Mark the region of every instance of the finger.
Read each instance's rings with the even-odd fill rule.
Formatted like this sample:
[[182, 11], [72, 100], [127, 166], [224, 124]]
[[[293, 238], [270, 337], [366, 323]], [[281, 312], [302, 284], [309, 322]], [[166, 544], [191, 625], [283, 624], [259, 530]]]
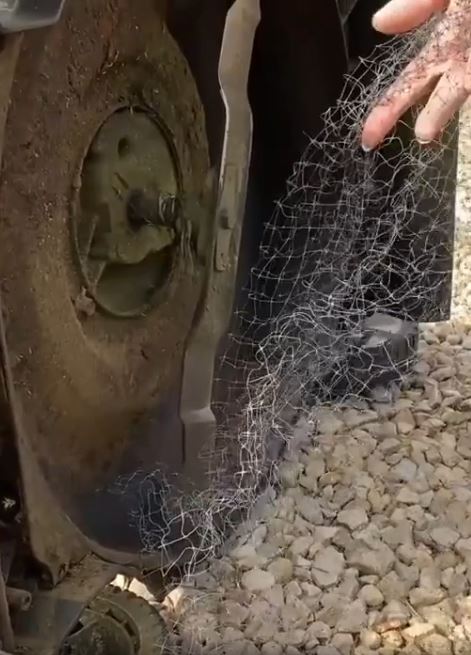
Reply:
[[433, 65], [426, 62], [426, 52], [408, 65], [398, 79], [390, 88], [386, 94], [372, 110], [364, 123], [362, 134], [362, 146], [367, 151], [377, 147], [394, 127], [397, 122], [406, 111], [423, 97], [438, 78], [441, 72], [441, 64]]
[[443, 75], [437, 84], [426, 105], [419, 115], [416, 123], [415, 132], [418, 140], [426, 143], [431, 141], [442, 131], [464, 103], [469, 96], [469, 92], [466, 87], [466, 64], [460, 63], [456, 63], [452, 68]]
[[448, 0], [391, 0], [373, 16], [373, 25], [376, 30], [385, 34], [396, 34], [405, 32], [413, 29], [425, 22], [434, 14], [444, 10], [449, 4]]
[[465, 75], [465, 86], [468, 92], [471, 94], [471, 50], [468, 54]]

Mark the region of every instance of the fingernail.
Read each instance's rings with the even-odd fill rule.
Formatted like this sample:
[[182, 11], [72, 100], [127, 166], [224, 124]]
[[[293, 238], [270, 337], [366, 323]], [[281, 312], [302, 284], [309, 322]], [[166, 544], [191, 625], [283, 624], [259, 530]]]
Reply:
[[374, 29], [378, 31], [378, 20], [380, 24], [381, 22], [381, 20], [382, 10], [380, 10], [377, 12], [372, 16], [371, 23]]
[[432, 141], [431, 139], [425, 139], [418, 137], [416, 137], [417, 142], [421, 145], [428, 145], [433, 142]]
[[361, 145], [362, 149], [365, 153], [368, 153], [372, 151], [373, 149], [373, 148], [362, 143]]
[[378, 21], [381, 22], [385, 20], [387, 21], [393, 19], [395, 19], [397, 15], [401, 13], [405, 10], [409, 9], [410, 0], [391, 0], [389, 2], [375, 13], [374, 14], [372, 20], [373, 26], [376, 28]]

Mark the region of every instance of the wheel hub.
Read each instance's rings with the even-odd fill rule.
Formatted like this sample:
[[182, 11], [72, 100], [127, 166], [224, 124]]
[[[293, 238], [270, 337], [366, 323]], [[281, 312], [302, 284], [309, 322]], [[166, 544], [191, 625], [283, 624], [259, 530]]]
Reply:
[[81, 182], [73, 220], [74, 240], [80, 268], [87, 290], [101, 309], [116, 316], [140, 316], [155, 299], [157, 293], [163, 291], [171, 276], [180, 229], [178, 198], [181, 192], [180, 173], [177, 156], [168, 131], [158, 119], [142, 110], [124, 108], [114, 113], [101, 125], [85, 157], [81, 172]]
[[133, 655], [137, 652], [138, 636], [129, 632], [126, 625], [121, 623], [113, 616], [102, 615], [91, 610], [86, 610], [83, 615], [80, 624], [73, 634], [69, 636], [61, 648], [60, 655]]
[[169, 652], [166, 646], [168, 635], [166, 626], [161, 616], [148, 602], [141, 597], [113, 586], [109, 586], [94, 599], [84, 611], [75, 628], [61, 644], [59, 655], [157, 655]]

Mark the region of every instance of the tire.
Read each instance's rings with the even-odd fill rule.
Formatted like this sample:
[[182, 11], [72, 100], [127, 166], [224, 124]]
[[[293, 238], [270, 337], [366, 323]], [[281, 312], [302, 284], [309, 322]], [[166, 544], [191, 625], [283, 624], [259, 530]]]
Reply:
[[[97, 649], [104, 655], [116, 655], [117, 651], [125, 655], [162, 655], [169, 653], [168, 646], [168, 632], [165, 623], [155, 608], [143, 599], [130, 592], [118, 588], [111, 585], [104, 590], [89, 606], [85, 612], [81, 624], [64, 643], [59, 655], [85, 655], [88, 651], [91, 655]], [[113, 622], [116, 626], [113, 632]]]

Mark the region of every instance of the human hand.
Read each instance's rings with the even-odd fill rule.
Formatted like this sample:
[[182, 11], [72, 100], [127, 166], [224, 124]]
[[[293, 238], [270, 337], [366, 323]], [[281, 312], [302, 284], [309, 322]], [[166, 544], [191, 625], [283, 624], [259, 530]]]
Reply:
[[407, 110], [421, 100], [429, 92], [428, 102], [417, 118], [415, 132], [417, 140], [422, 143], [429, 143], [443, 130], [448, 122], [465, 102], [471, 93], [471, 0], [391, 0], [373, 16], [373, 25], [379, 31], [386, 34], [399, 34], [414, 29], [439, 12], [443, 12], [432, 32], [427, 43], [420, 53], [404, 70], [371, 111], [364, 124], [362, 135], [362, 147], [368, 152], [379, 145]]

